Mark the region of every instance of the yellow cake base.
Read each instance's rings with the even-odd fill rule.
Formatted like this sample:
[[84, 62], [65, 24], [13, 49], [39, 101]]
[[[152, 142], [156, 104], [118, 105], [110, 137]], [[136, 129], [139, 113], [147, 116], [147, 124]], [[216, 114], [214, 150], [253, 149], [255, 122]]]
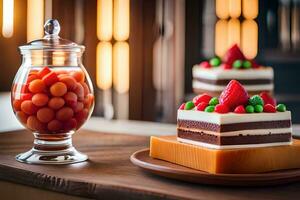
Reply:
[[251, 148], [243, 149], [219, 150], [205, 148], [188, 144], [181, 143], [176, 140], [176, 136], [168, 136], [156, 137], [152, 136], [150, 144], [150, 155], [151, 157], [167, 161], [194, 169], [204, 171], [211, 173], [227, 173], [231, 174], [236, 173], [258, 173], [278, 170], [300, 168], [300, 140], [294, 140], [292, 145], [272, 147]]

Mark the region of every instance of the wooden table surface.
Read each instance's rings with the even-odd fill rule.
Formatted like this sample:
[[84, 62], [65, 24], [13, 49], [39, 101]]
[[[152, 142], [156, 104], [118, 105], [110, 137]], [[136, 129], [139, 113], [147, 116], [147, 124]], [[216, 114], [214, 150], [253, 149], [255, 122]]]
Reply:
[[202, 199], [208, 200], [213, 199], [228, 200], [273, 199], [299, 199], [300, 193], [300, 183], [269, 187], [244, 188], [242, 187], [223, 187], [217, 186], [197, 185], [168, 179], [156, 176], [145, 172], [132, 164], [129, 160], [129, 156], [137, 150], [148, 147], [149, 137], [143, 136], [138, 136], [100, 133], [83, 130], [74, 135], [74, 143], [77, 149], [89, 155], [90, 160], [87, 162], [69, 165], [59, 166], [35, 165], [30, 165], [17, 162], [14, 157], [18, 153], [23, 152], [31, 147], [33, 139], [30, 133], [23, 131], [18, 131], [0, 134], [0, 181], [5, 181], [9, 184], [21, 184], [39, 189], [48, 190], [65, 194], [96, 199], [193, 199]]

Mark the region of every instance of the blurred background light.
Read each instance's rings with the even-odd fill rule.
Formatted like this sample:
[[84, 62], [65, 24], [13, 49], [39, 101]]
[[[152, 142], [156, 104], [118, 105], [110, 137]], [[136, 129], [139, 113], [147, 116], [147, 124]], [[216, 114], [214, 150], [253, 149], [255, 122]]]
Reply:
[[113, 82], [115, 90], [119, 93], [124, 93], [128, 92], [129, 88], [129, 46], [127, 42], [117, 42], [114, 44], [113, 51], [113, 68], [114, 66], [113, 75]]
[[235, 44], [238, 44], [240, 47], [241, 36], [240, 25], [240, 21], [237, 19], [236, 19], [233, 18], [228, 21], [228, 29], [227, 27], [228, 33], [228, 46], [226, 47], [229, 47]]
[[112, 44], [109, 42], [99, 42], [97, 46], [96, 58], [96, 79], [97, 85], [100, 89], [105, 90], [110, 89], [112, 86]]
[[113, 4], [112, 0], [98, 0], [97, 3], [97, 36], [99, 40], [104, 41], [108, 41], [112, 39], [112, 32], [113, 22], [112, 24], [113, 16]]
[[216, 0], [216, 14], [218, 18], [223, 19], [227, 19], [229, 16], [229, 5], [228, 7], [229, 3], [228, 5], [229, 0]]
[[12, 37], [13, 36], [14, 22], [14, 0], [3, 0], [3, 18], [2, 29], [2, 33], [3, 37], [8, 38]]
[[229, 0], [229, 14], [232, 18], [236, 18], [240, 17], [241, 13], [241, 0]]
[[44, 22], [44, 1], [42, 0], [27, 0], [27, 42], [41, 38], [44, 34], [43, 28]]
[[259, 8], [258, 4], [259, 4], [258, 0], [243, 0], [242, 2], [242, 6], [243, 16], [247, 19], [253, 19], [257, 18], [258, 14], [258, 9], [259, 11], [258, 6]]
[[226, 20], [218, 20], [215, 26], [215, 54], [220, 57], [223, 57], [226, 51], [227, 51], [228, 43], [228, 21]]
[[255, 20], [244, 20], [242, 24], [242, 29], [241, 33], [242, 33], [241, 39], [242, 37], [241, 46], [242, 50], [244, 53], [246, 57], [246, 58], [251, 59], [255, 58], [258, 52], [258, 26]]
[[113, 29], [114, 27], [113, 35], [115, 40], [119, 41], [123, 41], [128, 39], [129, 37], [129, 19], [130, 13], [129, 15], [130, 9], [130, 4], [129, 0], [114, 0], [114, 6], [113, 4], [114, 10], [113, 18], [114, 22], [113, 25], [114, 23]]

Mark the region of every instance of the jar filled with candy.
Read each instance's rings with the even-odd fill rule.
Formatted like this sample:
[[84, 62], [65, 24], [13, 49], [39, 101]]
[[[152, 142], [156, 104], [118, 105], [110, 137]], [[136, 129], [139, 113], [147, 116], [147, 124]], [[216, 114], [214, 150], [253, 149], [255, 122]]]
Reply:
[[44, 24], [45, 35], [42, 39], [36, 40], [19, 47], [22, 55], [22, 64], [17, 73], [13, 82], [11, 93], [11, 98], [13, 110], [17, 118], [22, 124], [25, 127], [32, 132], [35, 138], [33, 148], [27, 152], [17, 155], [16, 159], [21, 162], [37, 164], [65, 164], [86, 161], [88, 156], [77, 151], [72, 144], [72, 134], [82, 126], [90, 116], [93, 110], [94, 102], [93, 86], [89, 76], [83, 65], [81, 59], [85, 47], [59, 37], [60, 26], [57, 20], [50, 19]]

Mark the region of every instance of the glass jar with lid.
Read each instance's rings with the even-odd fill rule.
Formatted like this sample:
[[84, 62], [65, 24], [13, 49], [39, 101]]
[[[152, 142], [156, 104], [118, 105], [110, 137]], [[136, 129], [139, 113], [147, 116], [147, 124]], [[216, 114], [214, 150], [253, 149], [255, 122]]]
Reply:
[[60, 27], [58, 21], [54, 19], [50, 19], [44, 24], [45, 36], [41, 39], [35, 40], [23, 46], [19, 47], [22, 57], [22, 63], [13, 81], [11, 92], [11, 100], [14, 113], [23, 126], [32, 132], [35, 138], [33, 148], [27, 152], [17, 155], [16, 159], [22, 162], [36, 164], [64, 164], [80, 162], [87, 160], [87, 156], [77, 151], [72, 144], [72, 136], [86, 121], [90, 116], [94, 107], [94, 98], [92, 82], [82, 63], [82, 57], [85, 47], [59, 37]]

